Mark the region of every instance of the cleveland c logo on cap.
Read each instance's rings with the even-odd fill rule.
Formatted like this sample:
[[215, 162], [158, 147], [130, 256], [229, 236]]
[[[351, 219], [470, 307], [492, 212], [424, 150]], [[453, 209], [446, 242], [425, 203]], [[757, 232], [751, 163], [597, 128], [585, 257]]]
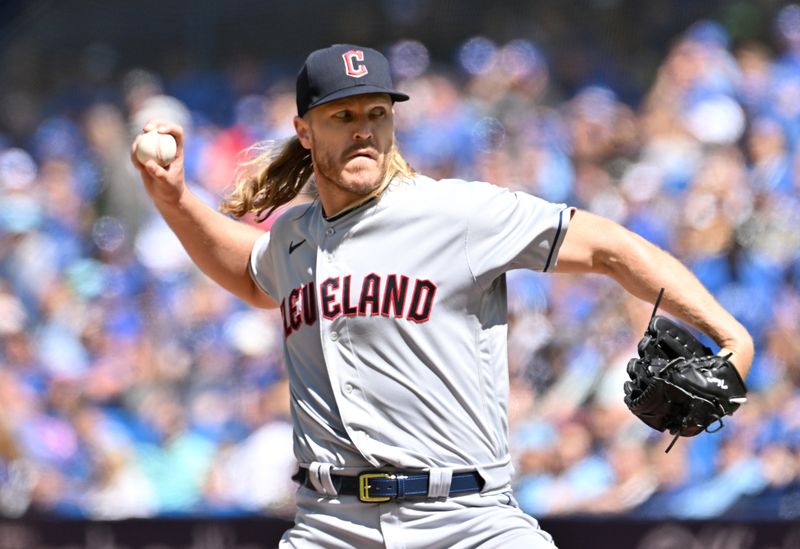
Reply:
[[365, 64], [363, 63], [364, 59], [364, 54], [362, 50], [349, 50], [342, 55], [345, 65], [346, 74], [352, 77], [359, 78], [367, 74], [368, 70]]

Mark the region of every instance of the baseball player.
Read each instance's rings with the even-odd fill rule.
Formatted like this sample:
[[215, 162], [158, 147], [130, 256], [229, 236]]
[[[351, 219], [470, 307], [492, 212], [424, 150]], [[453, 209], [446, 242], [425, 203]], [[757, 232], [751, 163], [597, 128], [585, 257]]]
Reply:
[[300, 463], [297, 524], [284, 534], [280, 547], [379, 548], [554, 547], [551, 537], [519, 509], [510, 489], [512, 470], [508, 444], [508, 384], [506, 342], [506, 270], [524, 268], [545, 272], [606, 274], [639, 298], [653, 301], [661, 287], [666, 289], [663, 308], [709, 334], [727, 351], [744, 377], [754, 356], [750, 336], [676, 259], [613, 222], [593, 214], [481, 182], [431, 179], [413, 171], [399, 153], [394, 140], [393, 104], [410, 98], [393, 87], [387, 60], [376, 50], [352, 45], [337, 45], [310, 53], [297, 77], [295, 135], [279, 150], [266, 153], [258, 173], [242, 180], [222, 209], [237, 216], [254, 211], [264, 216], [294, 198], [302, 188], [312, 184], [317, 197], [312, 202], [288, 208], [266, 233], [210, 209], [187, 189], [183, 175], [183, 129], [167, 122], [149, 122], [144, 129], [173, 134], [178, 144], [177, 158], [166, 168], [133, 160], [152, 199], [197, 265], [220, 285], [256, 307], [279, 307], [283, 321], [284, 357], [290, 383], [295, 455]]

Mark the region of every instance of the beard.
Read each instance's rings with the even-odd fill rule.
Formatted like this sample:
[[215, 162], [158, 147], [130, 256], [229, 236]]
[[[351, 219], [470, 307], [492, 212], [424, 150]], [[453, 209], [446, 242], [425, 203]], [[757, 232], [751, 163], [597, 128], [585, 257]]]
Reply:
[[[315, 171], [318, 172], [318, 185], [320, 177], [341, 190], [360, 196], [368, 195], [377, 189], [381, 184], [386, 174], [387, 168], [386, 153], [379, 153], [372, 144], [362, 145], [349, 148], [344, 153], [338, 154], [319, 148], [312, 148], [312, 159]], [[370, 148], [374, 154], [376, 158], [358, 157], [351, 157], [355, 150]]]

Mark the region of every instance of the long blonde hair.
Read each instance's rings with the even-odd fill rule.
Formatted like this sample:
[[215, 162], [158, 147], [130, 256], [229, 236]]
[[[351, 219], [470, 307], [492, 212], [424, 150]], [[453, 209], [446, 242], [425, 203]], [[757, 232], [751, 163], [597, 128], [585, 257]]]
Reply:
[[[252, 212], [256, 214], [256, 219], [262, 221], [267, 218], [279, 207], [291, 201], [306, 187], [313, 172], [313, 165], [310, 151], [302, 146], [298, 137], [294, 136], [281, 143], [272, 141], [260, 142], [244, 150], [243, 155], [251, 158], [241, 163], [236, 178], [234, 189], [228, 197], [224, 199], [220, 206], [220, 211], [240, 217]], [[394, 143], [389, 153], [387, 169], [381, 187], [397, 175], [412, 176], [415, 172], [401, 155]], [[315, 194], [314, 189], [307, 189], [308, 194]]]

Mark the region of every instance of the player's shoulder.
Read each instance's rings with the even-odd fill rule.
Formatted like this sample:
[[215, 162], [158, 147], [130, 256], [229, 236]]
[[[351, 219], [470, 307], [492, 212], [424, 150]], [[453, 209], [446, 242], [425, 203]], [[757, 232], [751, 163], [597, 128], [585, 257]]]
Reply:
[[488, 182], [469, 180], [454, 178], [435, 179], [425, 175], [420, 174], [416, 174], [412, 177], [399, 179], [393, 186], [396, 190], [404, 190], [412, 194], [418, 194], [423, 193], [431, 195], [437, 195], [451, 198], [455, 195], [468, 197], [475, 193], [480, 194], [498, 192], [504, 192], [503, 188]]
[[319, 201], [315, 201], [291, 206], [278, 212], [277, 216], [270, 229], [273, 235], [278, 236], [291, 233], [303, 232], [305, 227], [308, 225], [313, 217], [313, 212]]
[[454, 178], [434, 179], [424, 175], [418, 174], [411, 178], [406, 178], [398, 181], [393, 185], [393, 189], [403, 199], [411, 201], [419, 207], [430, 205], [442, 212], [452, 208], [461, 211], [472, 206], [476, 207], [489, 200], [495, 195], [509, 193], [508, 189], [487, 182]]

